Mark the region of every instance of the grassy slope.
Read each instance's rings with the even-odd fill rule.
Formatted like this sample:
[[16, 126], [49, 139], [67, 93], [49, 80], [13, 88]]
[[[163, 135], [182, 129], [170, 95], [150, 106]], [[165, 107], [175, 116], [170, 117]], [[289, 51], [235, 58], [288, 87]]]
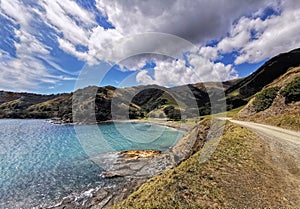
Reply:
[[[247, 106], [238, 114], [238, 118], [244, 120], [267, 124], [289, 129], [294, 130], [300, 131], [300, 102], [293, 103], [289, 104], [285, 104], [278, 96], [274, 101], [271, 107], [266, 110], [257, 113], [249, 111], [252, 107], [253, 100], [251, 100]], [[282, 88], [292, 81], [295, 78], [300, 76], [300, 67], [291, 68], [290, 70], [283, 75], [264, 88], [268, 88], [278, 86]]]
[[249, 131], [233, 124], [229, 123], [217, 149], [213, 155], [207, 162], [200, 164], [199, 159], [200, 151], [174, 169], [165, 172], [161, 175], [153, 178], [143, 185], [133, 194], [122, 202], [111, 208], [205, 208], [259, 208], [289, 207], [287, 200], [289, 194], [285, 190], [284, 180], [272, 166], [267, 163], [265, 159], [269, 149]]
[[[277, 126], [279, 127], [288, 129], [293, 130], [300, 131], [300, 110], [295, 108], [291, 108], [291, 110], [287, 111], [284, 113], [283, 113], [276, 115], [269, 116], [264, 118], [259, 115], [259, 114], [249, 118], [249, 121], [252, 121], [269, 125]], [[300, 105], [300, 103], [298, 106], [299, 109]]]
[[242, 106], [228, 111], [226, 112], [219, 113], [212, 115], [207, 115], [201, 116], [197, 118], [187, 118], [185, 122], [181, 121], [173, 121], [179, 123], [183, 123], [187, 125], [192, 127], [196, 125], [201, 121], [202, 122], [206, 119], [210, 120], [213, 116], [214, 118], [219, 117], [228, 117], [232, 118], [236, 116], [240, 110], [244, 108], [244, 106]]

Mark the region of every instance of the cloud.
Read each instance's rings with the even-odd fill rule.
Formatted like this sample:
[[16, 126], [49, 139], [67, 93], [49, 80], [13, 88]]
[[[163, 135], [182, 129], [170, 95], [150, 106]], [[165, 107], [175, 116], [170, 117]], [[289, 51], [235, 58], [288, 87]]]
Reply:
[[70, 42], [64, 39], [60, 38], [57, 39], [60, 47], [62, 49], [66, 52], [73, 55], [82, 60], [87, 60], [87, 53], [85, 52], [81, 52], [77, 51], [74, 45]]
[[[35, 91], [43, 85], [48, 84], [56, 84], [62, 81], [69, 80], [75, 80], [75, 76], [62, 71], [65, 76], [61, 75], [53, 75], [49, 73], [49, 69], [44, 65], [43, 59], [46, 60], [45, 55], [40, 58], [35, 57], [31, 56], [27, 56], [26, 54], [19, 53], [19, 58], [12, 58], [6, 54], [1, 55], [0, 60], [0, 89], [6, 90], [17, 91]], [[53, 69], [60, 70], [57, 66], [53, 66]]]
[[[0, 88], [9, 90], [18, 91], [32, 91], [36, 89], [41, 85], [48, 84], [54, 84], [63, 80], [70, 79], [74, 78], [74, 75], [70, 75], [65, 72], [61, 72], [67, 76], [67, 77], [60, 75], [59, 76], [50, 74], [48, 68], [44, 65], [46, 61], [51, 67], [51, 59], [47, 47], [43, 46], [38, 40], [28, 33], [22, 30], [19, 30], [15, 32], [20, 41], [15, 43], [16, 47], [16, 51], [17, 57], [13, 58], [8, 55], [3, 53], [0, 58]], [[58, 66], [52, 65], [53, 69], [61, 71], [61, 70]]]
[[18, 56], [21, 57], [25, 55], [27, 56], [31, 54], [40, 55], [48, 55], [49, 53], [47, 46], [46, 46], [41, 43], [33, 36], [24, 30], [21, 29], [17, 30], [16, 28], [15, 32], [15, 36], [19, 39], [19, 42], [15, 42], [15, 45]]
[[[156, 84], [165, 86], [180, 85], [202, 82], [216, 81], [216, 82], [228, 80], [233, 79], [238, 77], [237, 73], [231, 65], [225, 65], [222, 63], [215, 63], [202, 56], [199, 54], [194, 53], [187, 56], [187, 62], [183, 60], [179, 59], [175, 60], [160, 60], [155, 62], [154, 72], [153, 79], [148, 73], [148, 71], [144, 70], [140, 71], [136, 76], [137, 83], [145, 84]], [[186, 65], [188, 61], [190, 65]]]
[[[0, 1], [1, 14], [15, 24], [11, 26], [14, 32], [13, 47], [14, 45], [16, 57], [12, 57], [7, 53], [2, 51], [0, 59], [0, 88], [17, 91], [32, 91], [45, 84], [54, 84], [61, 81], [74, 79], [74, 76], [53, 63], [53, 59], [50, 54], [51, 47], [39, 41], [34, 34], [39, 32], [32, 26], [39, 19], [35, 16], [40, 14], [40, 11], [33, 7], [27, 6], [20, 1], [13, 0], [11, 1]], [[57, 73], [51, 73], [51, 71], [59, 71], [61, 75], [57, 75]], [[48, 66], [45, 65], [46, 62]], [[51, 70], [49, 68], [50, 65]]]
[[[115, 64], [121, 61], [120, 65], [122, 70], [140, 70], [136, 78], [139, 83], [153, 83], [165, 85], [173, 85], [200, 82], [199, 80], [208, 81], [219, 76], [221, 80], [231, 79], [237, 76], [234, 66], [216, 62], [225, 54], [235, 52], [236, 58], [234, 64], [238, 65], [245, 62], [254, 63], [300, 46], [300, 20], [300, 2], [296, 1], [247, 0], [243, 1], [213, 0], [194, 1], [190, 0], [154, 0], [150, 1], [128, 0], [95, 0], [96, 6], [101, 13], [105, 15], [114, 28], [106, 29], [96, 21], [96, 9], [85, 9], [74, 1], [68, 0], [63, 1], [55, 0], [40, 0], [33, 5], [26, 4], [20, 0], [2, 0], [0, 4], [0, 11], [1, 15], [13, 22], [15, 41], [16, 58], [9, 57], [7, 53], [1, 52], [1, 84], [13, 82], [2, 80], [6, 78], [17, 79], [20, 84], [31, 86], [33, 82], [38, 85], [43, 82], [48, 83], [74, 79], [75, 74], [68, 72], [57, 65], [51, 54], [52, 47], [58, 47], [69, 54], [92, 65], [103, 61], [110, 64]], [[196, 45], [198, 49], [187, 48], [174, 38], [170, 41], [166, 40], [163, 33], [172, 34], [191, 42]], [[40, 24], [46, 27], [53, 39], [51, 45], [37, 37]], [[141, 68], [150, 60], [154, 60], [156, 64], [153, 76]], [[272, 8], [278, 12], [271, 16], [264, 17], [266, 8]], [[158, 32], [157, 38], [151, 38], [152, 32]], [[87, 50], [79, 50], [77, 46], [84, 46]], [[161, 55], [171, 55], [174, 59]], [[143, 32], [145, 36], [139, 36]], [[130, 59], [122, 60], [130, 56]], [[146, 32], [150, 32], [148, 37]], [[186, 61], [190, 64], [186, 66]], [[54, 69], [49, 70], [49, 66]]]
[[[90, 57], [96, 57], [101, 60], [110, 61], [118, 60], [122, 58], [127, 58], [123, 55], [131, 54], [137, 46], [144, 47], [146, 52], [150, 45], [154, 48], [158, 48], [162, 51], [172, 51], [173, 45], [162, 42], [158, 44], [154, 41], [143, 41], [135, 40], [130, 44], [120, 44], [119, 40], [123, 37], [134, 37], [135, 34], [150, 32], [157, 32], [173, 34], [192, 42], [203, 46], [199, 50], [199, 54], [209, 60], [215, 60], [220, 57], [219, 52], [225, 52], [229, 51], [233, 48], [240, 49], [240, 46], [248, 42], [250, 38], [249, 34], [244, 31], [240, 31], [238, 35], [234, 34], [223, 41], [218, 48], [205, 46], [205, 43], [214, 39], [218, 39], [226, 34], [234, 21], [239, 19], [244, 15], [250, 15], [271, 4], [266, 1], [234, 1], [228, 4], [228, 1], [184, 1], [180, 0], [164, 1], [117, 1], [100, 0], [95, 2], [98, 8], [108, 19], [114, 25], [115, 30], [104, 30], [101, 27], [94, 31], [92, 35], [93, 39], [90, 43], [89, 48], [92, 51], [88, 53]], [[147, 59], [147, 55], [143, 54], [132, 59], [128, 59], [124, 64], [127, 68], [135, 70], [142, 66]], [[96, 47], [95, 43], [101, 42], [102, 37], [107, 37], [107, 34], [112, 34], [112, 31], [117, 34], [110, 35], [109, 40], [104, 41], [105, 45], [98, 44]], [[177, 49], [182, 53], [191, 49]], [[95, 51], [99, 52], [97, 57]]]
[[[26, 31], [30, 28], [29, 24], [32, 19], [32, 14], [27, 11], [25, 6], [17, 1], [11, 1], [8, 3], [2, 0], [1, 7], [8, 16], [15, 22], [21, 26], [14, 29], [15, 37], [18, 41], [14, 41], [14, 45], [16, 52], [16, 58], [13, 58], [6, 54], [1, 55], [0, 62], [0, 88], [14, 90], [19, 91], [23, 91], [31, 89], [36, 87], [37, 83], [52, 83], [56, 80], [48, 73], [44, 65], [37, 57], [41, 56], [42, 57], [48, 56], [49, 52], [46, 46], [41, 43], [32, 35]], [[22, 13], [18, 16], [14, 13], [14, 11]]]
[[25, 91], [33, 89], [37, 86], [37, 80], [40, 84], [40, 82], [52, 83], [56, 80], [47, 76], [48, 73], [43, 65], [32, 58], [28, 56], [24, 56], [19, 59], [12, 59], [7, 56], [1, 56], [0, 61], [0, 72], [1, 70], [0, 79], [0, 89], [6, 89], [18, 91]]
[[246, 44], [248, 43], [251, 37], [249, 32], [247, 31], [242, 31], [235, 35], [236, 36], [227, 37], [221, 40], [218, 44], [218, 50], [222, 53], [227, 53], [233, 51], [237, 51], [241, 48]]
[[138, 81], [139, 83], [147, 85], [152, 84], [157, 84], [157, 82], [149, 75], [147, 70], [141, 70], [136, 76], [137, 83]]
[[54, 0], [50, 1], [42, 0], [41, 5], [45, 10], [43, 17], [44, 21], [49, 23], [58, 33], [62, 33], [64, 38], [65, 39], [74, 45], [79, 44], [86, 46], [88, 42], [90, 34], [89, 28], [90, 28], [96, 25], [95, 18], [93, 14], [88, 12], [81, 8], [74, 2], [69, 0], [62, 1]]
[[31, 13], [27, 10], [19, 0], [11, 0], [7, 1], [0, 1], [0, 5], [1, 13], [5, 15], [5, 17], [9, 18], [11, 20], [16, 23], [18, 23], [24, 26], [28, 24], [32, 17]]
[[238, 77], [238, 73], [235, 70], [231, 64], [226, 65], [220, 62], [215, 63], [215, 62], [209, 60], [202, 56], [198, 54], [193, 53], [188, 56], [188, 60], [190, 64], [194, 67], [195, 71], [195, 77], [196, 75], [198, 80], [199, 78], [201, 82], [208, 81], [224, 81], [234, 79]]
[[[283, 5], [283, 9], [280, 16], [274, 16], [264, 21], [260, 21], [247, 19], [243, 22], [248, 22], [251, 29], [256, 30], [260, 29], [260, 33], [258, 37], [254, 40], [250, 41], [243, 45], [240, 51], [240, 55], [235, 59], [235, 64], [239, 64], [247, 62], [252, 63], [258, 62], [263, 60], [274, 56], [280, 53], [292, 50], [300, 47], [300, 3], [291, 5], [289, 1], [285, 1]], [[240, 24], [245, 24], [241, 22]]]
[[202, 1], [182, 0], [167, 0], [163, 1], [157, 0], [147, 1], [131, 0], [133, 1], [125, 0], [112, 1], [108, 0], [97, 0], [97, 6], [102, 13], [106, 15], [111, 23], [123, 34], [133, 34], [147, 32], [160, 32], [173, 34], [186, 39], [195, 43], [203, 43], [212, 39], [217, 39], [228, 31], [228, 28], [235, 19], [237, 19], [243, 15], [249, 15], [266, 5], [266, 1], [254, 1], [250, 0], [242, 1], [234, 1], [220, 0], [216, 1], [206, 0]]
[[259, 10], [251, 16], [243, 16], [235, 21], [228, 33], [228, 35], [220, 39], [216, 45], [212, 47], [210, 46], [201, 46], [199, 50], [203, 57], [205, 57], [211, 60], [216, 60], [223, 56], [221, 54], [236, 52], [237, 56], [235, 59], [234, 64], [238, 65], [244, 63], [256, 63], [275, 56], [280, 53], [288, 51], [300, 47], [300, 3], [297, 1], [279, 1], [268, 5], [268, 6], [278, 13], [265, 18], [261, 18], [264, 16], [264, 9]]

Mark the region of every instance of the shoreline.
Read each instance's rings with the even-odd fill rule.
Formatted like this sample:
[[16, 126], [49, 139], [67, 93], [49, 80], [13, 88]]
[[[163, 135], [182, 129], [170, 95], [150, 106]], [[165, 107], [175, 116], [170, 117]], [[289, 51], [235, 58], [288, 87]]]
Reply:
[[[99, 160], [101, 164], [107, 164], [109, 168], [103, 172], [98, 174], [102, 178], [107, 180], [105, 185], [100, 187], [96, 185], [89, 187], [77, 193], [70, 194], [64, 197], [60, 198], [60, 202], [54, 201], [46, 205], [40, 205], [35, 207], [40, 208], [50, 208], [54, 209], [71, 208], [86, 208], [87, 204], [95, 205], [95, 199], [100, 202], [96, 203], [104, 206], [98, 208], [103, 208], [120, 201], [131, 194], [145, 182], [155, 176], [159, 175], [165, 171], [175, 167], [180, 163], [192, 155], [195, 149], [198, 149], [199, 143], [197, 143], [197, 139], [199, 130], [199, 126], [189, 126], [181, 121], [177, 122], [173, 121], [159, 120], [141, 120], [136, 119], [132, 120], [114, 120], [105, 121], [95, 124], [82, 124], [60, 123], [55, 123], [58, 125], [93, 125], [109, 123], [141, 123], [158, 125], [174, 129], [185, 132], [183, 136], [178, 139], [176, 143], [165, 151], [159, 153], [152, 150], [143, 150], [147, 152], [141, 155], [135, 155], [142, 150], [133, 150], [133, 154], [129, 153], [124, 155], [124, 151], [122, 152], [106, 153], [108, 161], [103, 161], [103, 158], [99, 157], [99, 159], [91, 159], [92, 161]], [[31, 119], [34, 120], [42, 120], [48, 123], [52, 123], [50, 119]], [[201, 147], [204, 142], [203, 138], [199, 140]], [[111, 159], [110, 154], [116, 155], [116, 159]], [[153, 152], [153, 155], [149, 154], [148, 152]]]
[[192, 129], [194, 127], [189, 125], [188, 125], [181, 122], [177, 123], [179, 122], [168, 120], [149, 120], [135, 119], [117, 120], [110, 120], [102, 121], [95, 123], [69, 123], [64, 122], [61, 120], [56, 121], [51, 119], [44, 119], [47, 121], [53, 124], [62, 125], [98, 125], [108, 123], [129, 123], [133, 122], [140, 123], [147, 123], [174, 128], [178, 130], [188, 131]]
[[[106, 187], [100, 188], [95, 188], [85, 191], [84, 191], [76, 196], [68, 196], [62, 199], [62, 201], [54, 206], [46, 207], [52, 209], [75, 208], [89, 208], [93, 206], [97, 206], [97, 208], [105, 208], [114, 204], [124, 199], [138, 189], [142, 184], [165, 171], [175, 167], [187, 159], [198, 150], [202, 148], [205, 142], [205, 138], [207, 133], [204, 128], [197, 125], [193, 127], [187, 126], [182, 127], [182, 123], [177, 123], [173, 121], [123, 120], [119, 120], [115, 121], [106, 121], [99, 123], [124, 122], [134, 122], [149, 123], [168, 127], [186, 131], [186, 133], [179, 139], [175, 145], [171, 147], [165, 152], [157, 153], [156, 150], [147, 150], [145, 151], [156, 153], [145, 158], [138, 156], [133, 157], [130, 155], [126, 156], [120, 152], [113, 153], [117, 156], [113, 161], [110, 161], [110, 168], [98, 175], [107, 179], [123, 179], [116, 184], [114, 184], [112, 180], [112, 184]], [[99, 157], [99, 159], [92, 159], [93, 161], [103, 163], [103, 157]], [[125, 152], [133, 152], [135, 155], [142, 150], [129, 150]]]

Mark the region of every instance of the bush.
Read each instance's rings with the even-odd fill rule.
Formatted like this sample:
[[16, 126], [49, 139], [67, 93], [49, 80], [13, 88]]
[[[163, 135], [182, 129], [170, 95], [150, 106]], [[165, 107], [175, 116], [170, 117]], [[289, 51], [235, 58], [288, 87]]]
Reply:
[[273, 101], [277, 95], [278, 90], [279, 92], [279, 87], [273, 87], [263, 90], [255, 96], [255, 98], [253, 104], [255, 111], [258, 112], [265, 110], [271, 106], [273, 102]]
[[174, 108], [174, 106], [166, 106], [168, 107], [164, 108], [164, 110], [163, 110], [166, 115], [168, 118], [168, 119], [177, 121], [181, 120], [181, 114], [180, 110]]
[[280, 92], [281, 95], [285, 97], [285, 102], [288, 103], [300, 100], [300, 77], [298, 77], [284, 87]]

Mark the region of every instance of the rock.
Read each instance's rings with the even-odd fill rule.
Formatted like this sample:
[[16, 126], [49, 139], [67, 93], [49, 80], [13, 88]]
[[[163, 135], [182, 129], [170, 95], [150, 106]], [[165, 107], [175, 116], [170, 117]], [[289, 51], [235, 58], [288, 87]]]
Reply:
[[161, 154], [161, 151], [155, 150], [131, 150], [127, 151], [124, 151], [120, 153], [121, 156], [127, 158], [133, 159], [146, 158], [151, 158], [160, 154]]
[[115, 173], [116, 172], [102, 172], [100, 175], [100, 177], [105, 178], [111, 178], [122, 177], [120, 175]]
[[115, 178], [120, 177], [133, 175], [136, 172], [130, 169], [120, 169], [122, 170], [118, 170], [106, 172], [102, 172], [100, 175], [101, 177], [106, 178]]
[[60, 202], [61, 205], [70, 203], [74, 200], [73, 199], [69, 197], [65, 197], [65, 199], [64, 197], [61, 203]]
[[102, 200], [109, 194], [108, 191], [105, 190], [105, 189], [102, 189], [98, 190], [95, 194], [96, 198], [94, 199], [101, 200]]
[[105, 207], [111, 199], [112, 199], [113, 195], [110, 195], [108, 196], [101, 201], [101, 202], [97, 204], [96, 208], [97, 208], [101, 209]]

